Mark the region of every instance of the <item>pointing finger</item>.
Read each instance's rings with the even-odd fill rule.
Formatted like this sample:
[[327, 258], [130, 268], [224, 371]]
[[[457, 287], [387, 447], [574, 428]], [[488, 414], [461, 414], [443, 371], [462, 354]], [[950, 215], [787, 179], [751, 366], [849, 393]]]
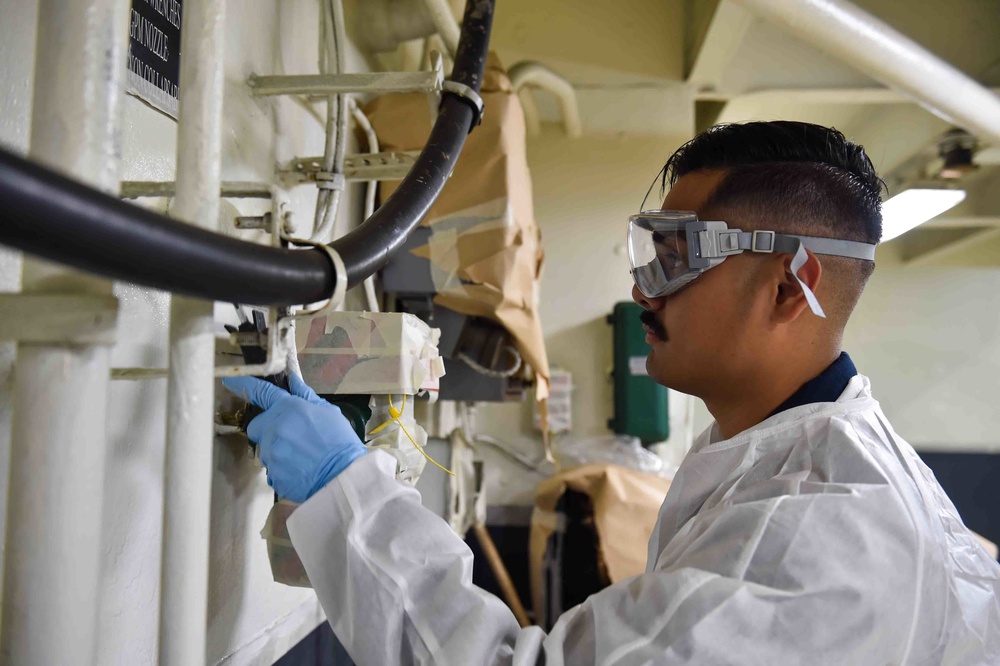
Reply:
[[283, 397], [288, 396], [288, 392], [271, 383], [255, 377], [242, 376], [223, 378], [222, 382], [229, 390], [261, 408], [267, 410]]
[[324, 404], [326, 401], [319, 397], [311, 387], [307, 385], [299, 375], [293, 372], [288, 372], [289, 387], [292, 394], [315, 404]]

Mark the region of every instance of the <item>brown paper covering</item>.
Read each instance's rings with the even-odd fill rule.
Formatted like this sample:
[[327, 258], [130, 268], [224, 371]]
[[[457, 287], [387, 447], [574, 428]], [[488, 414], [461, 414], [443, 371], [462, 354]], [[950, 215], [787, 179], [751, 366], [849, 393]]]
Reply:
[[[507, 328], [523, 358], [535, 371], [537, 400], [547, 398], [549, 369], [536, 298], [543, 262], [540, 233], [533, 215], [531, 183], [527, 161], [523, 110], [506, 74], [495, 54], [489, 55], [481, 93], [485, 104], [483, 123], [470, 134], [449, 181], [421, 224], [434, 230], [430, 243], [414, 250], [414, 254], [430, 259], [439, 293], [434, 298], [438, 304], [464, 314], [492, 319]], [[365, 111], [378, 134], [381, 150], [392, 151], [415, 150], [424, 146], [432, 124], [431, 105], [424, 94], [383, 95], [367, 105]], [[399, 182], [384, 182], [380, 188], [383, 200], [395, 190]]]
[[566, 470], [540, 483], [536, 490], [536, 504], [532, 518], [529, 549], [532, 601], [537, 615], [544, 606], [542, 569], [544, 556], [551, 535], [557, 523], [556, 505], [568, 489], [587, 494], [593, 505], [595, 525], [599, 541], [599, 554], [612, 584], [643, 572], [646, 566], [648, 542], [654, 528], [660, 509], [671, 482], [663, 477], [607, 463], [594, 463]]

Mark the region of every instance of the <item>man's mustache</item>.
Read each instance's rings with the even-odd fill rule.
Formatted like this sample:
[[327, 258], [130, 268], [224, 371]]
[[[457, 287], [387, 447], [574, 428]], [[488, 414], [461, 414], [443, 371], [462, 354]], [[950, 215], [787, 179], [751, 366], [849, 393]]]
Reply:
[[662, 341], [667, 341], [667, 333], [664, 326], [657, 319], [654, 313], [648, 310], [644, 310], [640, 315], [641, 322], [650, 328], [653, 333], [653, 335]]

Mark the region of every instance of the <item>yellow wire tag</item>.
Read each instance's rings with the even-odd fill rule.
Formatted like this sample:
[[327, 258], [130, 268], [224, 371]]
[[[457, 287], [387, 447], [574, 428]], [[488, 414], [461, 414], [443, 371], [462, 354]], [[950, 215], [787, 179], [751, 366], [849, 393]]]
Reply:
[[[450, 475], [455, 476], [455, 473], [444, 467], [432, 458], [416, 441], [410, 434], [401, 421], [402, 411], [393, 405], [391, 393], [388, 397], [389, 403], [389, 414], [391, 418], [375, 428], [367, 434], [374, 435], [380, 432], [393, 423], [396, 423], [402, 431], [420, 453], [431, 463]], [[402, 410], [405, 410], [407, 396], [404, 393], [403, 398]]]

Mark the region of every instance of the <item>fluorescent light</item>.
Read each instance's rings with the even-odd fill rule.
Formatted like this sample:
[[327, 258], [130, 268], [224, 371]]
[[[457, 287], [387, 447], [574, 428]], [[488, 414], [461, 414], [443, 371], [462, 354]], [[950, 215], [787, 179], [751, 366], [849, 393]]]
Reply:
[[885, 242], [898, 236], [954, 207], [965, 199], [966, 191], [959, 189], [945, 189], [911, 188], [892, 197], [882, 205], [883, 229], [881, 241]]

